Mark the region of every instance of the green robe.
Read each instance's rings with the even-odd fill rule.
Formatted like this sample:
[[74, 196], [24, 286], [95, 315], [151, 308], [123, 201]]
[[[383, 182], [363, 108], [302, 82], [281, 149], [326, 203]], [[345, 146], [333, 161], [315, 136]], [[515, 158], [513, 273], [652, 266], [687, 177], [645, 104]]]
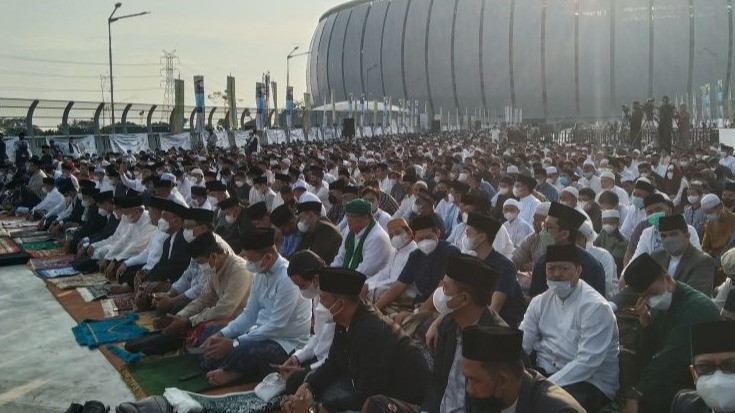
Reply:
[[693, 383], [688, 367], [691, 359], [690, 330], [692, 325], [720, 319], [719, 311], [710, 298], [685, 284], [677, 281], [670, 308], [666, 311], [652, 309], [649, 327], [639, 330], [636, 346], [636, 354], [640, 365], [644, 366], [636, 389], [643, 395], [639, 411], [648, 412], [665, 412], [669, 410], [674, 397], [679, 390], [693, 387]]

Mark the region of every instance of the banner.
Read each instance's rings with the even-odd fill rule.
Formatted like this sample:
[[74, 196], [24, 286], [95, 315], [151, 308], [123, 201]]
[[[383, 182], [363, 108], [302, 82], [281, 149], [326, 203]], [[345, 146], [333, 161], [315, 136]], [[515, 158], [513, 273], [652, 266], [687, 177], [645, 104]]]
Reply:
[[286, 92], [286, 104], [285, 108], [286, 112], [286, 119], [287, 129], [292, 129], [292, 118], [294, 109], [293, 92], [293, 87], [288, 85]]
[[[82, 137], [74, 137], [74, 143], [77, 147], [78, 150], [81, 155], [88, 153], [91, 155], [98, 154], [96, 142], [94, 135], [89, 135]], [[70, 138], [63, 137], [55, 137], [54, 141], [65, 156], [70, 156], [68, 143]]]
[[231, 76], [227, 76], [227, 88], [226, 92], [228, 108], [228, 117], [227, 121], [231, 130], [239, 129], [239, 125], [238, 121], [236, 105], [235, 78]]
[[194, 87], [196, 108], [195, 125], [195, 131], [201, 135], [199, 136], [203, 136], [205, 129], [205, 102], [204, 91], [203, 76], [194, 76]]
[[175, 79], [174, 90], [175, 97], [174, 100], [175, 104], [171, 121], [171, 130], [175, 133], [181, 133], [184, 129], [185, 122], [184, 109], [184, 81], [181, 79]]
[[265, 131], [266, 135], [268, 144], [277, 144], [286, 143], [286, 134], [284, 130], [280, 129], [268, 129]]
[[265, 104], [264, 109], [263, 128], [270, 128], [270, 120], [269, 116], [270, 106], [270, 74], [268, 73], [263, 76], [264, 87], [265, 87], [264, 94]]
[[272, 127], [276, 127], [277, 128], [281, 126], [279, 123], [278, 111], [277, 98], [277, 82], [271, 82], [272, 87], [273, 107], [274, 113], [273, 115], [274, 121], [271, 125], [270, 123], [269, 126], [272, 125]]
[[141, 151], [149, 151], [150, 149], [147, 134], [143, 133], [137, 134], [117, 134], [109, 136], [111, 149], [111, 152], [118, 153], [128, 153], [129, 150], [132, 153], [138, 153]]
[[252, 136], [252, 133], [249, 131], [235, 131], [233, 134], [236, 147], [239, 148], [243, 148], [248, 146], [248, 143]]
[[361, 94], [359, 105], [360, 120], [359, 124], [361, 133], [364, 129], [365, 107], [365, 94]]
[[304, 111], [302, 119], [303, 123], [303, 131], [307, 131], [311, 129], [311, 111], [312, 105], [311, 98], [311, 94], [307, 93], [304, 93]]
[[230, 148], [230, 144], [229, 140], [228, 133], [227, 131], [215, 131], [214, 133], [217, 138], [217, 141], [216, 146], [222, 148]]
[[353, 116], [353, 95], [351, 94], [349, 94], [348, 99], [348, 106], [347, 110], [348, 114], [347, 116], [348, 118], [352, 118]]
[[185, 150], [192, 150], [191, 137], [191, 133], [179, 133], [181, 134], [163, 135], [163, 133], [160, 137], [160, 142], [161, 150], [167, 151], [173, 148], [176, 149], [182, 148]]
[[292, 142], [297, 141], [304, 141], [305, 139], [304, 131], [301, 129], [291, 129], [290, 132], [291, 140]]
[[256, 127], [257, 131], [261, 131], [264, 127], [264, 119], [265, 103], [264, 86], [262, 82], [256, 82]]

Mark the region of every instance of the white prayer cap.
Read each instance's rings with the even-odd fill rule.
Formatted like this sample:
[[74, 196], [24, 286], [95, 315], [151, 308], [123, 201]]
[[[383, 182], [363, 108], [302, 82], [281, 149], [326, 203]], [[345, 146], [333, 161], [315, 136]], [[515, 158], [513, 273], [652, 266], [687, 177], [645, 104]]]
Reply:
[[609, 171], [603, 171], [605, 172], [601, 173], [600, 178], [608, 178], [614, 181], [615, 180], [615, 176], [613, 172]]
[[708, 194], [703, 197], [701, 201], [701, 205], [703, 209], [711, 209], [719, 205], [721, 202], [718, 196], [714, 194]]
[[735, 248], [732, 248], [723, 254], [721, 258], [721, 264], [723, 271], [726, 275], [735, 275]]
[[94, 171], [95, 174], [105, 174], [105, 169], [101, 167], [96, 167]]
[[161, 176], [161, 181], [168, 181], [174, 183], [176, 182], [176, 178], [173, 174], [169, 173], [163, 173]]
[[292, 163], [290, 159], [288, 158], [284, 158], [281, 160], [281, 164], [282, 163], [290, 167]]
[[516, 174], [520, 173], [519, 172], [519, 170], [517, 166], [513, 165], [509, 165], [507, 168], [506, 172], [509, 174], [515, 173]]
[[550, 166], [546, 168], [546, 171], [547, 175], [557, 174], [558, 172], [557, 168], [554, 166]]
[[620, 219], [620, 214], [618, 210], [616, 209], [611, 209], [607, 210], [603, 210], [602, 213], [602, 219], [611, 218], [615, 218]]
[[366, 162], [367, 158], [366, 160], [365, 156], [360, 156], [359, 158], [359, 162]]
[[349, 161], [357, 162], [358, 160], [358, 159], [355, 154], [350, 153], [349, 156]]
[[517, 200], [512, 198], [509, 198], [504, 202], [503, 207], [509, 206], [513, 206], [519, 209], [520, 209], [520, 204]]
[[419, 180], [413, 185], [418, 185], [422, 187], [424, 189], [428, 190], [428, 186], [426, 182], [424, 181]]
[[192, 175], [202, 175], [203, 177], [203, 171], [199, 168], [193, 168], [190, 173]]
[[628, 171], [627, 171], [621, 175], [621, 183], [628, 182], [634, 182], [635, 180], [635, 176], [634, 178], [633, 174]]
[[293, 190], [298, 189], [302, 189], [307, 190], [308, 188], [306, 183], [303, 179], [299, 179], [294, 183], [293, 188]]
[[534, 212], [534, 215], [547, 216], [550, 208], [551, 203], [549, 202], [543, 202], [538, 204], [537, 204], [536, 208]]
[[579, 193], [577, 189], [575, 187], [571, 186], [566, 186], [562, 191], [562, 192], [566, 192], [571, 194], [572, 195], [576, 198], [580, 197], [579, 196]]
[[597, 236], [589, 220], [585, 220], [579, 228], [579, 233], [583, 235], [586, 239], [587, 240], [587, 244], [591, 244], [595, 239]]
[[301, 195], [299, 199], [299, 203], [310, 202], [320, 202], [321, 204], [321, 200], [314, 194], [310, 192], [306, 192]]
[[104, 160], [101, 162], [101, 166], [105, 167], [110, 165], [110, 162], [106, 160]]
[[639, 177], [637, 181], [640, 181], [645, 182], [649, 184], [651, 184], [651, 182], [648, 178], [644, 177]]
[[587, 166], [588, 165], [593, 167], [594, 169], [595, 165], [594, 162], [592, 160], [588, 159], [584, 161], [583, 166]]

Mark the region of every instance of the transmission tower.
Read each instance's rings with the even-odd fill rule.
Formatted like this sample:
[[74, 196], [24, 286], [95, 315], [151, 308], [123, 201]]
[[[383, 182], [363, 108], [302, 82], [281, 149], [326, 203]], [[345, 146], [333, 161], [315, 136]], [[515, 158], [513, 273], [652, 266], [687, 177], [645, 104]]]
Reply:
[[163, 50], [163, 55], [160, 60], [161, 66], [160, 72], [162, 79], [160, 82], [164, 89], [163, 109], [160, 112], [160, 122], [169, 122], [169, 116], [175, 105], [175, 80], [179, 75], [178, 65], [180, 64], [180, 60], [176, 54], [176, 50], [170, 51]]

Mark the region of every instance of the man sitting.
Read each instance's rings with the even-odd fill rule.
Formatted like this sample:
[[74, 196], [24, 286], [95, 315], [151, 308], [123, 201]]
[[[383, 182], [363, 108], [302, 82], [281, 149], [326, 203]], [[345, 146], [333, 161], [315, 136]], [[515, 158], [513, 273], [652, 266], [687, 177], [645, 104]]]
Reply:
[[223, 200], [218, 203], [218, 207], [222, 210], [225, 215], [225, 221], [229, 225], [222, 235], [235, 252], [239, 253], [241, 249], [239, 244], [242, 234], [253, 229], [254, 225], [247, 215], [246, 209], [241, 206], [239, 200], [236, 196], [232, 196]]
[[425, 361], [419, 350], [401, 330], [369, 305], [360, 301], [359, 295], [363, 288], [366, 277], [354, 270], [339, 268], [324, 268], [319, 275], [320, 300], [336, 323], [333, 342], [326, 362], [311, 373], [293, 396], [287, 397], [280, 405], [285, 413], [359, 411], [368, 397], [381, 394], [418, 405], [424, 396], [429, 371]]
[[522, 359], [522, 348], [523, 332], [509, 327], [495, 326], [491, 327], [479, 326], [472, 326], [464, 329], [461, 336], [462, 344], [462, 373], [466, 380], [466, 401], [462, 411], [470, 413], [479, 413], [491, 411], [539, 413], [582, 413], [587, 412], [576, 400], [563, 389], [533, 370], [525, 369]]
[[582, 271], [579, 248], [575, 245], [548, 246], [545, 262], [548, 290], [532, 299], [520, 327], [523, 332], [523, 349], [528, 356], [536, 360], [532, 363], [538, 371], [548, 376], [549, 380], [565, 389], [589, 412], [596, 412], [614, 398], [619, 387], [618, 376], [618, 330], [614, 314], [606, 299], [580, 278]]
[[[327, 218], [322, 215], [323, 203], [316, 201], [307, 201], [299, 203], [297, 207], [298, 219], [297, 227], [304, 234], [295, 251], [310, 250], [314, 252], [318, 255], [326, 262], [331, 263], [337, 254], [342, 243], [342, 236], [334, 225]], [[302, 199], [306, 197], [305, 193], [302, 197]]]
[[630, 263], [623, 273], [625, 281], [639, 296], [636, 306], [639, 324], [636, 352], [637, 360], [642, 369], [638, 382], [628, 396], [625, 408], [625, 413], [668, 411], [674, 397], [679, 390], [692, 387], [692, 380], [688, 368], [691, 352], [689, 331], [692, 325], [719, 319], [719, 310], [708, 297], [685, 284], [676, 280], [648, 254], [644, 253]]
[[671, 409], [671, 413], [723, 413], [735, 411], [735, 393], [731, 390], [735, 388], [735, 321], [714, 321], [693, 325], [691, 329], [691, 364], [689, 368], [697, 390], [684, 390], [675, 396]]
[[279, 250], [279, 254], [288, 259], [293, 255], [302, 239], [303, 233], [297, 227], [297, 220], [293, 211], [288, 204], [282, 204], [274, 209], [270, 215], [270, 222], [278, 229], [277, 234], [277, 245]]
[[389, 221], [387, 227], [393, 249], [386, 265], [374, 276], [367, 280], [366, 285], [368, 292], [368, 300], [373, 303], [377, 302], [397, 279], [405, 266], [411, 253], [417, 249], [417, 245], [413, 238], [413, 233], [407, 222], [402, 218], [397, 218]]
[[218, 332], [204, 341], [205, 355], [204, 367], [212, 369], [207, 376], [212, 385], [224, 385], [243, 378], [251, 380], [260, 380], [274, 370], [272, 364], [283, 364], [292, 351], [302, 346], [307, 342], [311, 320], [311, 303], [300, 296], [298, 287], [289, 280], [287, 273], [288, 262], [277, 253], [274, 243], [274, 231], [270, 229], [256, 229], [244, 234], [242, 241], [242, 251], [240, 255], [248, 261], [247, 268], [254, 276], [247, 306], [241, 314]]
[[389, 236], [372, 217], [371, 204], [362, 199], [356, 199], [345, 204], [345, 215], [349, 229], [344, 235], [344, 239], [336, 257], [330, 266], [354, 269], [369, 277], [374, 276], [388, 261], [392, 249]]

